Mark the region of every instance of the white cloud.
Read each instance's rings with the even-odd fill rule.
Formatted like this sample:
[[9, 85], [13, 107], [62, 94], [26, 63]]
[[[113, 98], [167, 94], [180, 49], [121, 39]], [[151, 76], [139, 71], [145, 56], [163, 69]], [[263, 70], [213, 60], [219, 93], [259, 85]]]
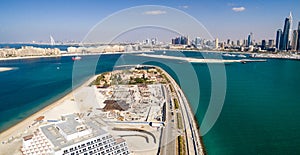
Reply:
[[142, 14], [149, 15], [158, 15], [165, 14], [168, 12], [161, 10], [154, 10], [150, 11], [147, 11]]
[[233, 7], [232, 10], [236, 12], [241, 12], [246, 10], [246, 8], [244, 7]]

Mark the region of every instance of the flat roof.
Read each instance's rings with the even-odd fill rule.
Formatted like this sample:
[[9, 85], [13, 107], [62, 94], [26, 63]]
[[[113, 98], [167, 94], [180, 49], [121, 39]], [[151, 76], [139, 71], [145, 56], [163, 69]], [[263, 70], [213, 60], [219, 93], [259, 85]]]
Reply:
[[60, 123], [58, 123], [55, 125], [67, 135], [71, 135], [78, 132], [77, 129], [78, 126], [82, 125], [82, 124], [75, 120], [76, 119], [71, 117], [66, 119], [68, 120]]
[[72, 114], [73, 115], [64, 116], [67, 118], [66, 121], [55, 124], [52, 124], [40, 127], [41, 130], [47, 138], [54, 146], [54, 150], [56, 151], [67, 146], [69, 146], [79, 142], [93, 138], [100, 135], [106, 134], [107, 132], [102, 129], [101, 130], [102, 125], [96, 121], [90, 120], [86, 121], [85, 124], [87, 128], [87, 129], [91, 129], [93, 131], [91, 133], [85, 136], [73, 139], [68, 141], [59, 131], [58, 127], [70, 134], [71, 134], [78, 131], [76, 129], [77, 125], [82, 125], [76, 119], [75, 121], [76, 116]]

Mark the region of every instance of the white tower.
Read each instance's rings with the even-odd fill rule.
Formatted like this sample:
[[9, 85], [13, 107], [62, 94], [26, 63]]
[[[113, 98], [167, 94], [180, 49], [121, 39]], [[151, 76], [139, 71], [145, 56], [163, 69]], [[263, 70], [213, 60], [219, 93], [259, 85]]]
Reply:
[[55, 41], [52, 36], [51, 34], [50, 36], [50, 45], [53, 45], [51, 46], [55, 45]]
[[219, 45], [218, 47], [219, 41], [218, 43], [218, 38], [216, 38], [215, 41], [215, 49], [218, 49]]

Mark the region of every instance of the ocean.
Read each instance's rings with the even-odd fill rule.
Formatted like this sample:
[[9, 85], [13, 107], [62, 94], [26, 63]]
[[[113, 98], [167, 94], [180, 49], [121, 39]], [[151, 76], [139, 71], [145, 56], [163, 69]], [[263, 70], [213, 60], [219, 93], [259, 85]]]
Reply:
[[[226, 92], [225, 101], [221, 113], [216, 122], [209, 132], [203, 136], [204, 144], [208, 154], [300, 154], [300, 145], [300, 98], [298, 95], [300, 92], [300, 61], [293, 60], [271, 59], [266, 62], [256, 62], [243, 64], [239, 63], [224, 64], [226, 75]], [[2, 131], [70, 92], [74, 88], [79, 85], [93, 75], [103, 72], [113, 70], [115, 65], [138, 64], [142, 63], [160, 66], [164, 69], [179, 83], [186, 95], [190, 103], [199, 124], [201, 124], [210, 101], [212, 88], [212, 80], [211, 73], [207, 64], [194, 63], [190, 64], [182, 61], [174, 60], [140, 57], [130, 54], [123, 55], [117, 54], [107, 55], [102, 55], [99, 60], [97, 56], [83, 56], [82, 60], [74, 62], [69, 56], [52, 58], [29, 59], [0, 61], [0, 67], [15, 67], [13, 71], [0, 72], [0, 131]], [[202, 58], [202, 54], [198, 52], [192, 52], [184, 51], [184, 55], [188, 57]], [[179, 52], [167, 51], [166, 55], [183, 55]], [[161, 50], [153, 54], [165, 54]], [[200, 91], [196, 91], [195, 85], [199, 85]], [[221, 54], [211, 53], [205, 53], [212, 56]], [[197, 76], [193, 76], [185, 75], [191, 72]], [[212, 66], [221, 64], [211, 64]]]

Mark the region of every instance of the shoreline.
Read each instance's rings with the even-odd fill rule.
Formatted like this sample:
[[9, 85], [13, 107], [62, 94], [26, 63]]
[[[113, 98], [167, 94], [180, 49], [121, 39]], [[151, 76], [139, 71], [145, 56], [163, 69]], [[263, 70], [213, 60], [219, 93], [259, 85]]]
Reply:
[[9, 70], [14, 70], [16, 68], [10, 67], [0, 67], [0, 72], [11, 71]]
[[7, 141], [11, 138], [11, 136], [20, 134], [20, 132], [26, 130], [28, 126], [30, 126], [34, 120], [40, 116], [44, 115], [47, 112], [64, 103], [64, 101], [74, 98], [74, 94], [80, 90], [80, 88], [81, 88], [87, 85], [93, 80], [94, 80], [95, 76], [94, 76], [90, 78], [85, 82], [73, 90], [72, 90], [68, 93], [55, 101], [43, 108], [29, 116], [19, 122], [4, 130], [0, 133], [0, 138], [1, 142], [0, 142], [2, 145], [2, 142]]
[[[115, 52], [95, 53], [82, 54], [78, 53], [63, 53], [59, 55], [39, 56], [32, 56], [18, 57], [14, 57], [0, 58], [0, 62], [2, 61], [30, 59], [47, 58], [67, 57], [68, 56], [79, 56], [100, 55], [119, 54], [137, 54], [147, 52], [145, 53], [150, 53], [156, 51], [171, 51], [187, 52], [214, 53], [221, 53], [219, 54], [225, 53], [244, 54], [254, 55], [258, 55], [257, 57], [253, 57], [253, 58], [272, 59], [292, 60], [300, 60], [300, 56], [295, 57], [295, 56], [286, 55], [269, 53], [248, 52], [232, 51], [223, 51], [203, 50], [191, 50], [187, 49], [183, 50], [176, 50], [166, 49], [164, 50], [160, 49], [158, 50], [152, 50], [140, 51], [120, 52]], [[226, 60], [222, 61], [214, 59], [204, 59], [207, 61], [200, 60], [200, 61], [195, 58], [186, 58], [185, 60], [189, 62], [202, 63], [234, 63], [238, 61], [234, 60]], [[151, 55], [143, 55], [145, 56], [152, 57]], [[0, 72], [3, 72], [1, 71], [1, 67], [0, 66]], [[137, 56], [142, 56], [142, 54], [141, 54]]]
[[141, 54], [137, 54], [137, 56], [140, 56], [154, 58], [166, 59], [177, 60], [185, 61], [193, 63], [236, 63], [253, 62], [264, 62], [268, 60], [262, 59], [253, 59], [255, 60], [247, 59], [234, 59], [230, 60], [226, 59], [203, 59], [187, 57], [167, 56], [169, 55], [159, 55]]
[[[18, 57], [14, 57], [0, 58], [0, 61], [11, 60], [17, 60], [30, 59], [47, 58], [65, 57], [70, 56], [82, 56], [97, 55], [101, 55], [118, 54], [132, 54], [141, 53], [148, 52], [146, 53], [152, 52], [154, 51], [132, 51], [130, 52], [113, 52], [97, 53], [80, 54], [73, 53], [67, 54], [54, 55], [46, 56], [34, 56]], [[0, 71], [1, 73], [1, 69]]]
[[[61, 106], [64, 102], [68, 100], [72, 100], [72, 98], [75, 98], [75, 94], [80, 91], [84, 87], [89, 85], [97, 76], [96, 75], [91, 77], [76, 88], [52, 103], [43, 108], [38, 111], [27, 117], [21, 121], [10, 127], [1, 132], [0, 135], [1, 143], [0, 148], [4, 148], [7, 144], [9, 145], [14, 142], [15, 138], [19, 139], [23, 137], [27, 132], [27, 130], [31, 130], [37, 127], [33, 127], [31, 129], [27, 128], [34, 122], [36, 122], [34, 120], [40, 116], [45, 116], [46, 113], [52, 110], [57, 107]], [[189, 105], [181, 105], [181, 109], [185, 111], [190, 123], [186, 124], [186, 126], [191, 126], [192, 131], [188, 131], [188, 135], [192, 135], [194, 137], [193, 142], [197, 148], [197, 149], [200, 154], [204, 154], [205, 152], [204, 146], [202, 141], [201, 140], [200, 131], [198, 128], [198, 123], [192, 111], [188, 101], [186, 97], [181, 89], [172, 77], [165, 70], [158, 66], [153, 66], [153, 67], [157, 68], [163, 72], [172, 82], [169, 84], [172, 84], [175, 89], [175, 90], [180, 92], [183, 102], [187, 103]], [[7, 143], [7, 142], [11, 140], [11, 142]], [[180, 103], [183, 104], [185, 103]], [[186, 146], [189, 147], [191, 146]]]
[[[205, 146], [203, 140], [203, 139], [200, 132], [200, 127], [197, 119], [193, 111], [192, 110], [190, 103], [186, 97], [185, 93], [183, 91], [180, 86], [179, 86], [171, 75], [166, 71], [160, 67], [159, 66], [151, 65], [142, 65], [148, 67], [146, 66], [154, 67], [162, 71], [162, 73], [166, 75], [166, 77], [170, 80], [170, 84], [173, 85], [174, 89], [179, 92], [179, 94], [175, 93], [178, 95], [180, 94], [182, 102], [180, 102], [180, 106], [182, 111], [185, 110], [186, 114], [188, 117], [186, 121], [191, 122], [188, 124], [184, 124], [187, 126], [186, 130], [190, 129], [192, 131], [188, 131], [191, 133], [187, 133], [194, 136], [194, 138], [193, 140], [197, 148], [198, 152], [201, 155], [205, 155], [206, 153], [207, 155]], [[130, 66], [134, 67], [136, 65], [120, 65], [122, 66], [117, 66], [120, 67], [126, 66]], [[182, 103], [184, 102], [188, 104], [186, 104]], [[190, 140], [192, 139], [187, 139]]]
[[31, 59], [46, 58], [51, 58], [60, 57], [63, 55], [52, 55], [50, 56], [33, 56], [19, 57], [14, 57], [0, 58], [0, 61], [11, 60], [16, 60]]
[[[191, 107], [190, 103], [186, 97], [185, 93], [183, 91], [170, 74], [165, 71], [165, 70], [158, 66], [153, 66], [161, 70], [171, 82], [171, 83], [176, 91], [176, 88], [178, 92], [178, 89], [181, 95], [182, 93], [182, 100], [187, 103], [187, 106], [186, 108], [186, 104], [185, 104], [181, 102], [181, 109], [182, 111], [184, 107], [186, 111], [189, 118], [187, 119], [191, 119], [192, 123], [193, 124], [188, 124], [191, 125], [192, 130], [190, 134], [195, 134], [195, 139], [196, 147], [198, 147], [198, 150], [200, 154], [206, 154], [206, 150], [202, 138], [200, 131], [200, 127], [196, 118], [191, 108]], [[196, 130], [197, 132], [194, 131]], [[179, 95], [178, 93], [177, 95]]]

